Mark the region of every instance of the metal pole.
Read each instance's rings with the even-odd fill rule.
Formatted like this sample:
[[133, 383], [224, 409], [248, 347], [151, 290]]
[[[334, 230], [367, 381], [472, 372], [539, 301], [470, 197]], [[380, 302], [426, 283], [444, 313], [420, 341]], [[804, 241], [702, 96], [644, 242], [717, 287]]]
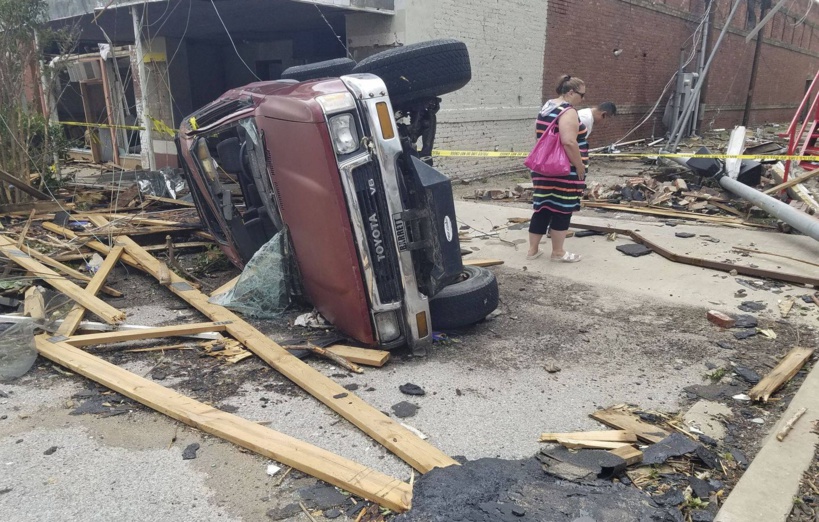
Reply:
[[139, 106], [141, 110], [139, 115], [141, 124], [144, 130], [140, 132], [140, 138], [142, 151], [143, 163], [147, 160], [149, 170], [153, 171], [156, 170], [156, 161], [154, 153], [153, 142], [152, 122], [149, 117], [148, 100], [148, 90], [147, 73], [144, 61], [144, 52], [142, 40], [142, 23], [141, 19], [138, 15], [136, 6], [131, 6], [131, 12], [133, 20], [135, 44], [136, 55], [138, 63], [139, 86], [140, 86]]
[[739, 5], [744, 0], [735, 0], [733, 7], [724, 24], [714, 48], [705, 65], [702, 73], [687, 104], [683, 111], [683, 115], [671, 135], [673, 138], [669, 151], [676, 151], [677, 147], [682, 136], [682, 130], [687, 124], [692, 113], [691, 110], [706, 76], [711, 64], [737, 10]]
[[[718, 183], [726, 190], [744, 199], [773, 216], [819, 242], [819, 219], [815, 218], [804, 212], [800, 211], [781, 201], [733, 179], [721, 172], [717, 177]], [[678, 157], [669, 159], [684, 166], [688, 167], [687, 162], [693, 158]]]
[[[761, 31], [756, 34], [755, 50], [752, 65], [752, 67], [747, 96], [742, 122], [742, 126], [748, 126], [753, 99], [753, 94], [755, 87], [758, 67], [763, 41], [763, 35]], [[771, 6], [769, 0], [763, 0], [760, 6], [760, 18], [764, 18], [766, 10]]]
[[672, 101], [671, 127], [672, 129], [676, 127], [676, 123], [679, 117], [679, 112], [681, 109], [681, 105], [680, 100], [682, 99], [683, 77], [683, 70], [685, 62], [685, 48], [680, 48], [680, 56], [679, 65], [677, 73], [676, 84], [674, 95]]
[[696, 133], [702, 133], [702, 125], [705, 115], [705, 100], [707, 97], [707, 86], [704, 82], [704, 75], [703, 71], [704, 67], [705, 57], [708, 52], [708, 45], [710, 38], [713, 18], [711, 15], [711, 9], [713, 5], [713, 0], [708, 0], [706, 6], [706, 17], [701, 47], [701, 53], [699, 57], [698, 70], [699, 76], [697, 81], [703, 84], [700, 90], [698, 102], [698, 110], [696, 115], [696, 119], [694, 123], [694, 129]]

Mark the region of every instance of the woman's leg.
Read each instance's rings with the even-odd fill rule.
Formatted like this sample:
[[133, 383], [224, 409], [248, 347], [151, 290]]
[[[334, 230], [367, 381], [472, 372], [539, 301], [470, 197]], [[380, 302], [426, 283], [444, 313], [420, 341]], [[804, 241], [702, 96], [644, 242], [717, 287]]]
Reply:
[[527, 255], [529, 257], [536, 255], [539, 250], [539, 245], [541, 240], [548, 230], [551, 219], [551, 213], [546, 209], [534, 212], [530, 222], [529, 233], [529, 249]]
[[564, 246], [565, 241], [570, 224], [571, 214], [561, 214], [555, 213], [552, 219], [550, 232], [552, 247], [552, 252], [551, 256], [554, 258], [562, 258], [566, 252]]

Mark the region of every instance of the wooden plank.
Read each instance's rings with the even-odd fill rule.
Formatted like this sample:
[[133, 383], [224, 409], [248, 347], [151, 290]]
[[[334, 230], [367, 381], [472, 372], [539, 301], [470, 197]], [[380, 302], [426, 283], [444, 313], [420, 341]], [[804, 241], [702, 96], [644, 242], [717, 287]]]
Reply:
[[397, 512], [405, 511], [410, 508], [412, 491], [410, 485], [332, 453], [237, 416], [219, 410], [113, 365], [64, 342], [49, 342], [45, 336], [37, 336], [34, 341], [40, 354], [57, 363], [177, 420], [311, 475]]
[[[22, 250], [28, 254], [28, 255], [44, 264], [53, 268], [73, 278], [86, 282], [90, 282], [92, 278], [87, 275], [59, 262], [52, 258], [41, 253], [35, 249], [23, 246]], [[100, 290], [104, 293], [113, 297], [122, 297], [122, 292], [110, 287], [105, 286]]]
[[12, 185], [17, 189], [39, 200], [48, 201], [52, 200], [52, 197], [42, 192], [27, 184], [25, 180], [18, 179], [2, 169], [0, 169], [0, 180]]
[[792, 378], [810, 358], [814, 352], [814, 348], [795, 347], [779, 362], [780, 363], [756, 385], [750, 390], [748, 394], [752, 400], [767, 402], [772, 394], [775, 392]]
[[623, 446], [619, 448], [611, 450], [609, 452], [622, 458], [626, 461], [627, 467], [642, 462], [643, 458], [643, 452], [629, 445], [630, 446]]
[[655, 443], [659, 442], [671, 434], [664, 429], [642, 421], [635, 415], [630, 412], [612, 409], [608, 410], [599, 410], [590, 415], [590, 417], [606, 425], [616, 429], [625, 430], [635, 434], [639, 440], [651, 443]]
[[604, 450], [617, 449], [625, 446], [629, 446], [629, 443], [625, 442], [600, 441], [584, 440], [578, 440], [563, 438], [561, 438], [556, 441], [568, 449], [600, 449]]
[[0, 214], [6, 214], [23, 213], [28, 214], [31, 210], [35, 210], [39, 213], [44, 212], [58, 212], [64, 210], [72, 210], [75, 204], [56, 201], [43, 201], [20, 203], [8, 204], [0, 205]]
[[[420, 472], [425, 473], [436, 467], [445, 467], [459, 463], [420, 438], [330, 379], [293, 356], [282, 347], [225, 308], [208, 302], [209, 297], [194, 288], [182, 278], [172, 272], [172, 283], [168, 288], [206, 316], [215, 321], [232, 321], [227, 326], [226, 331], [270, 365], [316, 398], [341, 415]], [[157, 278], [159, 267], [157, 260], [129, 238], [122, 236], [116, 241], [126, 246], [126, 254], [122, 256], [122, 261], [147, 272]], [[97, 241], [90, 241], [85, 245], [101, 252], [107, 252], [110, 247]], [[52, 229], [70, 238], [73, 233], [53, 224]]]
[[334, 345], [327, 348], [327, 350], [348, 360], [354, 363], [368, 366], [381, 367], [389, 360], [391, 355], [389, 351], [355, 347], [342, 345]]
[[812, 171], [807, 173], [799, 177], [792, 177], [787, 182], [781, 183], [767, 190], [763, 191], [763, 193], [768, 195], [776, 193], [790, 188], [800, 184], [814, 177], [819, 176], [819, 169]]
[[144, 196], [146, 200], [156, 201], [179, 206], [188, 207], [195, 207], [195, 203], [174, 199], [154, 196], [152, 195]]
[[487, 267], [505, 264], [503, 260], [495, 259], [472, 259], [470, 260], [463, 260], [463, 266], [472, 266]]
[[97, 237], [101, 235], [139, 235], [164, 234], [182, 232], [188, 232], [191, 230], [199, 229], [201, 225], [195, 224], [190, 225], [166, 226], [126, 227], [108, 227], [104, 229], [79, 232], [76, 234], [81, 237]]
[[167, 337], [171, 337], [208, 332], [220, 332], [225, 331], [226, 325], [222, 323], [207, 322], [203, 323], [188, 324], [168, 326], [136, 330], [118, 331], [74, 336], [69, 338], [65, 342], [78, 347], [94, 345], [108, 344], [127, 341]]
[[209, 294], [212, 297], [220, 294], [225, 293], [232, 289], [236, 284], [241, 276], [239, 275], [219, 287]]
[[[108, 254], [86, 287], [86, 291], [94, 295], [98, 293], [103, 286], [110, 272], [119, 260], [124, 251], [123, 246], [115, 246]], [[79, 326], [85, 314], [85, 309], [77, 303], [68, 314], [56, 332], [57, 336], [69, 336], [73, 335]]]
[[41, 263], [29, 256], [4, 237], [0, 235], [0, 250], [12, 261], [24, 268], [34, 273], [50, 285], [98, 316], [106, 322], [110, 324], [118, 323], [125, 319], [125, 314], [86, 291], [82, 288], [64, 278]]
[[540, 442], [554, 442], [560, 439], [566, 439], [596, 441], [623, 442], [636, 442], [637, 438], [634, 433], [624, 430], [605, 430], [601, 431], [574, 432], [560, 433], [541, 433]]
[[31, 319], [42, 321], [46, 318], [44, 297], [41, 290], [36, 286], [31, 286], [25, 291], [24, 308], [24, 315], [33, 318]]

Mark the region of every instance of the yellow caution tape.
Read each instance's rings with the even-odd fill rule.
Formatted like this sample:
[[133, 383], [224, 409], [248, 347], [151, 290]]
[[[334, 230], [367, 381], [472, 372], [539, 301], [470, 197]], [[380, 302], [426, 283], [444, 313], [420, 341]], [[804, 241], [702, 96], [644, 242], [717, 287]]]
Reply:
[[191, 117], [189, 120], [189, 123], [192, 130], [198, 130], [199, 127], [197, 121], [195, 117]]
[[[819, 161], [819, 156], [775, 155], [768, 155], [762, 154], [758, 155], [742, 154], [735, 155], [723, 154], [697, 154], [693, 153], [591, 153], [590, 156], [595, 157], [624, 157], [647, 158], [692, 158], [690, 157], [721, 159], [745, 159], [766, 160], [770, 159], [784, 161], [790, 160], [797, 161]], [[513, 157], [524, 158], [528, 156], [528, 152], [470, 151], [434, 150], [431, 156], [446, 157], [474, 157], [507, 158]]]
[[171, 137], [176, 136], [176, 129], [171, 128], [162, 121], [149, 116], [149, 118], [153, 123], [153, 129], [161, 134], [165, 134]]
[[138, 126], [115, 125], [81, 122], [69, 122], [61, 121], [57, 124], [68, 126], [77, 126], [93, 128], [110, 129], [141, 130], [145, 128]]
[[[102, 124], [83, 122], [68, 122], [62, 121], [58, 124], [69, 126], [77, 126], [101, 129], [112, 129], [129, 130], [142, 131], [146, 128], [139, 126]], [[170, 127], [162, 121], [149, 116], [149, 118], [152, 122], [152, 127], [154, 131], [173, 137], [176, 135], [176, 130]]]

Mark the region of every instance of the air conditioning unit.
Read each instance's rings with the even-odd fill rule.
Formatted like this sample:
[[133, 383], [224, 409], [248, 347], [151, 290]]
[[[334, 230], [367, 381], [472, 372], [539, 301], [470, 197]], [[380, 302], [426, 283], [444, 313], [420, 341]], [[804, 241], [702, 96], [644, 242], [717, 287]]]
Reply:
[[72, 63], [67, 66], [67, 71], [71, 82], [78, 82], [98, 79], [102, 79], [102, 73], [100, 65], [98, 61], [88, 61], [84, 62], [76, 62]]

